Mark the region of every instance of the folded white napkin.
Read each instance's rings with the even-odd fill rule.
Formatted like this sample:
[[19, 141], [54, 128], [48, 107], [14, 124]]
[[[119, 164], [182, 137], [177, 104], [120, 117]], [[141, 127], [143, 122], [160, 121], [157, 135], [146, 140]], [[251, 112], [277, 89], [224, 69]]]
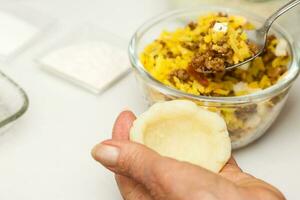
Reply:
[[98, 93], [107, 87], [112, 83], [117, 80], [128, 71], [130, 67], [126, 51], [121, 50], [121, 49], [104, 42], [80, 42], [82, 43], [74, 44], [58, 49], [51, 52], [40, 60], [43, 66], [52, 71], [60, 75], [69, 80], [95, 92]]

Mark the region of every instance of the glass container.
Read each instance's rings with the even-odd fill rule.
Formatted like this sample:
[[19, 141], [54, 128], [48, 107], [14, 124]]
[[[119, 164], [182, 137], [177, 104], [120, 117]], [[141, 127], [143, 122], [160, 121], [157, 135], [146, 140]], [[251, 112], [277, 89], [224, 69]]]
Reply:
[[159, 16], [148, 21], [137, 30], [132, 39], [129, 46], [129, 56], [137, 78], [138, 83], [144, 92], [145, 98], [150, 105], [156, 102], [177, 99], [187, 99], [195, 102], [200, 106], [218, 113], [223, 116], [227, 124], [232, 142], [232, 147], [235, 149], [245, 146], [262, 136], [275, 120], [284, 106], [289, 92], [290, 87], [299, 74], [299, 48], [289, 35], [282, 28], [275, 24], [273, 26], [271, 32], [281, 38], [285, 39], [288, 43], [288, 49], [291, 59], [288, 72], [274, 85], [264, 90], [259, 91], [255, 93], [243, 96], [235, 97], [217, 97], [199, 96], [188, 94], [170, 87], [166, 86], [151, 76], [144, 68], [139, 59], [139, 56], [147, 44], [148, 44], [158, 37], [162, 30], [174, 30], [179, 27], [185, 26], [189, 22], [196, 19], [200, 16], [210, 12], [225, 12], [231, 15], [240, 15], [245, 17], [251, 22], [258, 27], [263, 23], [265, 19], [243, 10], [212, 6], [202, 6], [198, 8], [175, 11]]

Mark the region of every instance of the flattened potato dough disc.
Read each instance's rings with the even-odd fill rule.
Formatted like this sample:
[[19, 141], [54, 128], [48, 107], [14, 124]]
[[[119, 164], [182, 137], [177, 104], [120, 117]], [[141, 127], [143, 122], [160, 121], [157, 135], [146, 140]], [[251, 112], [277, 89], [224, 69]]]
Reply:
[[202, 167], [217, 173], [219, 172], [229, 159], [231, 155], [231, 145], [229, 136], [225, 122], [222, 117], [217, 114], [199, 107], [194, 103], [190, 101], [180, 100], [176, 100], [155, 104], [147, 111], [137, 118], [132, 127], [130, 133], [130, 140], [141, 143], [154, 150], [164, 156], [170, 157], [181, 161], [185, 161]]

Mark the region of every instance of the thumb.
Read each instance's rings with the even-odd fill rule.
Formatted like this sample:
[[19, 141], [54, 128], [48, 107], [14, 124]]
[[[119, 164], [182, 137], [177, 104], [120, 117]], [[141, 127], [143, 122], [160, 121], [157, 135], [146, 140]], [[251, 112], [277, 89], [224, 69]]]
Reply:
[[123, 111], [123, 112], [119, 114], [118, 118], [116, 120], [115, 124], [113, 128], [112, 135], [112, 139], [117, 140], [128, 140], [129, 138], [129, 133], [133, 123], [136, 118], [134, 114], [130, 111]]
[[155, 175], [154, 172], [157, 164], [154, 164], [163, 159], [158, 154], [145, 146], [130, 141], [124, 140], [107, 140], [95, 146], [92, 151], [92, 155], [96, 161], [100, 162], [104, 166], [115, 173], [129, 177], [141, 183], [147, 184], [148, 182], [152, 180]]
[[[217, 192], [220, 193], [225, 190], [227, 191], [233, 189], [234, 185], [225, 179], [224, 179], [209, 171], [194, 165], [168, 158], [160, 156], [160, 155], [147, 147], [133, 142], [121, 140], [108, 140], [96, 146], [92, 152], [93, 157], [108, 169], [118, 174], [129, 177], [145, 186], [145, 188], [149, 190], [154, 199], [184, 199], [192, 194], [195, 189], [194, 194], [198, 194], [199, 189], [214, 187]], [[186, 187], [187, 185], [192, 187]]]

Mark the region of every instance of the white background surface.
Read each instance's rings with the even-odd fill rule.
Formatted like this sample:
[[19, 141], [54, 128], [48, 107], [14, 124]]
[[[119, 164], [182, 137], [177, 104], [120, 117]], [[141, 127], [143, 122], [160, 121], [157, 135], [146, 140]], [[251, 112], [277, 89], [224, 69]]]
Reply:
[[[110, 132], [114, 119], [120, 111], [129, 108], [138, 113], [142, 112], [146, 106], [137, 87], [132, 73], [112, 88], [99, 96], [91, 94], [42, 71], [33, 61], [49, 40], [44, 40], [28, 50], [11, 63], [0, 67], [5, 72], [16, 80], [27, 92], [30, 98], [30, 108], [24, 117], [4, 135], [0, 136], [0, 200], [7, 200], [83, 200], [118, 200], [120, 196], [115, 184], [113, 175], [91, 159], [89, 150], [98, 142], [110, 137]], [[239, 163], [244, 170], [277, 186], [285, 193], [288, 199], [298, 199], [299, 194], [300, 162], [299, 154], [300, 150], [300, 126], [299, 119], [300, 115], [299, 94], [300, 84], [298, 80], [282, 113], [266, 136], [248, 147], [234, 153]], [[61, 25], [91, 20], [99, 24], [102, 28], [110, 31], [128, 40], [136, 27], [149, 17], [169, 9], [166, 1], [160, 0], [72, 0], [40, 0], [34, 1], [14, 0], [18, 3], [25, 3], [59, 19]], [[59, 28], [52, 30], [53, 33], [59, 32]]]

